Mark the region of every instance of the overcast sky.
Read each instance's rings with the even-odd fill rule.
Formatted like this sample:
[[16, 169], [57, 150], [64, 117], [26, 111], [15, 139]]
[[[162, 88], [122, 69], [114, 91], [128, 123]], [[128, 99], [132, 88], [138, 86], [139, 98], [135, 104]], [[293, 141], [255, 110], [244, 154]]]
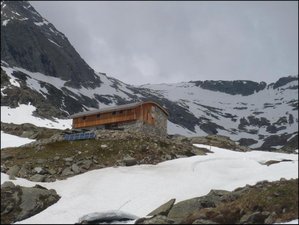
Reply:
[[224, 2], [209, 1], [173, 2], [147, 2], [131, 1], [127, 2], [81, 1], [62, 1], [41, 2], [30, 2], [40, 14], [52, 23], [59, 30], [64, 33], [81, 56], [95, 71], [104, 72], [109, 76], [115, 77], [126, 83], [133, 84], [158, 83], [169, 83], [194, 80], [233, 80], [237, 79], [272, 82], [283, 76], [298, 74], [298, 2], [275, 1], [255, 2], [251, 1], [245, 2], [240, 1]]

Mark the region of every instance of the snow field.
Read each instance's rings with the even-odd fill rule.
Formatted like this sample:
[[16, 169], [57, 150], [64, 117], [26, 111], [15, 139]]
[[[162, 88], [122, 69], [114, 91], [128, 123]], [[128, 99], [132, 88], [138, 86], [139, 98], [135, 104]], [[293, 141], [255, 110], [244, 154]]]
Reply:
[[[177, 202], [190, 198], [202, 196], [206, 194], [212, 189], [222, 189], [230, 191], [248, 184], [252, 185], [259, 181], [264, 180], [272, 181], [277, 180], [283, 177], [287, 179], [298, 177], [298, 155], [255, 151], [249, 152], [236, 152], [215, 147], [211, 147], [212, 153], [202, 156], [197, 156], [172, 160], [163, 162], [156, 165], [138, 165], [130, 167], [112, 167], [91, 171], [63, 180], [50, 183], [39, 183], [44, 187], [55, 189], [62, 198], [55, 204], [35, 216], [17, 223], [30, 223], [34, 224], [39, 223], [76, 223], [81, 216], [94, 212], [102, 212], [112, 210], [120, 210], [140, 217], [146, 215], [159, 206], [172, 198], [176, 198]], [[280, 160], [287, 159], [293, 160], [290, 162], [284, 162], [267, 166], [260, 164], [268, 160]], [[37, 183], [22, 179], [16, 179], [14, 183], [25, 186], [33, 186]], [[1, 173], [1, 182], [8, 180], [8, 175]], [[203, 147], [203, 145], [196, 145]]]

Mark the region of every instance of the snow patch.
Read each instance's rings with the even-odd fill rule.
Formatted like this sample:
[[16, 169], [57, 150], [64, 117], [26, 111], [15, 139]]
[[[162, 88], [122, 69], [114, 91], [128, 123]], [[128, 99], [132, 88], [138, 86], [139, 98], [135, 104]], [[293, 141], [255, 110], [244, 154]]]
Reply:
[[25, 144], [29, 143], [36, 140], [33, 139], [25, 138], [9, 134], [5, 133], [2, 130], [1, 133], [1, 149], [8, 147], [18, 147]]
[[2, 22], [2, 26], [6, 26], [7, 24], [10, 20], [11, 19], [7, 19]]
[[50, 23], [44, 19], [43, 20], [42, 22], [34, 22], [35, 25], [40, 26], [47, 25]]
[[11, 11], [12, 13], [17, 15], [20, 16], [20, 14], [14, 11]]
[[48, 119], [43, 119], [33, 116], [33, 112], [37, 109], [32, 105], [28, 105], [22, 104], [18, 106], [20, 107], [15, 108], [11, 108], [7, 106], [1, 106], [1, 122], [18, 124], [29, 123], [33, 124], [40, 127], [54, 128], [59, 129], [64, 129], [71, 128], [72, 120], [68, 119], [63, 120], [61, 119], [54, 119], [54, 121], [52, 121]]
[[16, 79], [12, 74], [12, 73], [17, 70], [12, 69], [14, 68], [6, 67], [2, 67], [2, 68], [6, 73], [9, 77], [11, 79], [9, 80], [11, 85], [18, 87], [20, 87], [20, 85], [18, 81]]
[[59, 47], [63, 47], [62, 46], [53, 41], [54, 40], [48, 39], [49, 41]]

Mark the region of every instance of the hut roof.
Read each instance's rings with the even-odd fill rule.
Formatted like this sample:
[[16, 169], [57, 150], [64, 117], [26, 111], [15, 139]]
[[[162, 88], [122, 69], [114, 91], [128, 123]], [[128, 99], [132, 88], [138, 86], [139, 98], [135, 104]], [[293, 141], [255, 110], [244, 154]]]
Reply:
[[168, 116], [169, 114], [163, 107], [156, 103], [152, 101], [147, 101], [145, 102], [139, 102], [127, 104], [117, 106], [107, 107], [106, 108], [82, 112], [71, 115], [69, 118], [76, 118], [84, 116], [92, 115], [102, 113], [106, 113], [110, 112], [123, 110], [135, 108], [141, 105], [148, 103], [152, 103], [156, 105], [158, 107]]

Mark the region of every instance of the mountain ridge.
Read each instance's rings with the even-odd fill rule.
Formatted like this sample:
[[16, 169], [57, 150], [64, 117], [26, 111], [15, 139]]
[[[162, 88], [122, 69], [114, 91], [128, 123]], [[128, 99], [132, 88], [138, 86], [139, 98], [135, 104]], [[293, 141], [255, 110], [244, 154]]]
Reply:
[[[22, 2], [1, 2], [1, 43], [1, 106], [16, 108], [23, 104], [31, 104], [36, 108], [34, 115], [43, 118], [53, 119], [58, 118], [65, 118], [71, 114], [107, 106], [121, 105], [138, 101], [152, 100], [164, 107], [170, 112], [168, 128], [170, 134], [178, 134], [190, 136], [207, 135], [224, 135], [249, 147], [266, 149], [274, 151], [283, 146], [298, 134], [298, 75], [283, 77], [272, 83], [258, 82], [247, 80], [223, 81], [201, 80], [168, 84], [148, 84], [136, 86], [127, 84], [102, 72], [94, 72], [78, 54], [66, 37], [36, 11], [27, 1]], [[3, 122], [8, 122], [6, 115]]]

